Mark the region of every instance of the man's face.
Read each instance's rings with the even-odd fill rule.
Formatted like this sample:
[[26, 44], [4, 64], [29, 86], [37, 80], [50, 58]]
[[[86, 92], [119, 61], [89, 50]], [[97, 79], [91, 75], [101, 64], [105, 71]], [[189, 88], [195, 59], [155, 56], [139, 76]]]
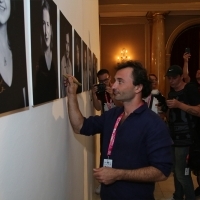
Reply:
[[150, 74], [149, 78], [152, 83], [152, 89], [157, 89], [157, 78], [155, 76], [151, 75]]
[[116, 72], [115, 78], [115, 82], [112, 87], [114, 91], [115, 99], [124, 102], [129, 102], [133, 100], [137, 92], [136, 91], [136, 86], [133, 85], [132, 68], [127, 67], [127, 68], [122, 69]]
[[110, 86], [110, 76], [106, 73], [101, 75], [100, 75], [97, 77], [99, 82], [99, 83], [103, 83], [107, 86]]
[[178, 75], [176, 76], [169, 76], [167, 77], [170, 85], [173, 89], [174, 88], [178, 87], [180, 83], [181, 83], [183, 78], [182, 75]]
[[69, 35], [70, 34], [66, 34], [66, 58], [69, 59], [70, 46]]

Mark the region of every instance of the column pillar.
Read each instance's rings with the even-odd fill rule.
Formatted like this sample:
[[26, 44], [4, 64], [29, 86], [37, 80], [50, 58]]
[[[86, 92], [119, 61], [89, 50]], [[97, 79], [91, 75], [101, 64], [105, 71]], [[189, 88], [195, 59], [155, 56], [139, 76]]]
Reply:
[[165, 31], [164, 18], [165, 14], [168, 14], [165, 12], [156, 12], [152, 13], [152, 18], [153, 22], [152, 31], [151, 51], [151, 66], [150, 73], [153, 73], [157, 75], [158, 79], [159, 90], [163, 93], [165, 93], [165, 75], [166, 71], [165, 66]]

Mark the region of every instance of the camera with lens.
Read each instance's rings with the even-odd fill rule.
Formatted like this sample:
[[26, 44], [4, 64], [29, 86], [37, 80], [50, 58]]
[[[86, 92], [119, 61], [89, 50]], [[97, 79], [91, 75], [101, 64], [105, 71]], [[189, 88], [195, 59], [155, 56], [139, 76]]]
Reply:
[[94, 85], [97, 87], [97, 92], [95, 93], [104, 93], [106, 90], [106, 85], [103, 83], [98, 84]]

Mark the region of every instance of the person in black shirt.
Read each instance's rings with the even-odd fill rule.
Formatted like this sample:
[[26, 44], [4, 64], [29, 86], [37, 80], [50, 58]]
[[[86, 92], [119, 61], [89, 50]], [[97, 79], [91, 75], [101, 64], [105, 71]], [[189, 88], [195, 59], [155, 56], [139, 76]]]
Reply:
[[[183, 56], [184, 62], [183, 69], [184, 79], [186, 83], [190, 82], [190, 79], [188, 67], [189, 60], [191, 56], [191, 54], [189, 53], [184, 53]], [[197, 180], [198, 186], [195, 190], [195, 194], [196, 196], [200, 196], [200, 170], [193, 170], [193, 174], [197, 176]], [[196, 76], [196, 84], [198, 88], [199, 94], [200, 92], [200, 68], [198, 71], [197, 69]], [[200, 137], [198, 132], [197, 135], [196, 139], [197, 139], [199, 143], [200, 141]], [[199, 131], [200, 129], [200, 124], [199, 122], [198, 124], [197, 130]], [[198, 118], [199, 121], [200, 122], [200, 118]]]
[[195, 200], [194, 188], [193, 183], [191, 176], [191, 171], [188, 165], [188, 158], [190, 145], [194, 142], [192, 136], [196, 129], [197, 120], [200, 115], [200, 95], [197, 88], [195, 84], [188, 83], [184, 82], [183, 78], [183, 71], [181, 67], [177, 65], [173, 65], [168, 68], [166, 75], [168, 79], [171, 89], [168, 95], [167, 105], [169, 109], [168, 125], [169, 125], [171, 136], [174, 143], [173, 147], [174, 161], [174, 184], [175, 186], [174, 199], [183, 199], [184, 195], [186, 200]]

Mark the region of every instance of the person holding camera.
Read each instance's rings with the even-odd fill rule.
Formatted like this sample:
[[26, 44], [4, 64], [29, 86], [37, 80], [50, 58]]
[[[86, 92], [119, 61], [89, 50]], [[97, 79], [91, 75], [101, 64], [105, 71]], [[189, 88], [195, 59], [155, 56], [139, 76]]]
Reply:
[[[190, 82], [190, 78], [189, 74], [188, 67], [189, 60], [191, 56], [190, 52], [185, 52], [183, 55], [184, 64], [183, 67], [184, 80], [186, 83]], [[200, 197], [200, 169], [198, 168], [199, 169], [192, 170], [194, 175], [198, 178], [197, 179], [198, 186], [195, 190], [195, 195], [196, 197]], [[199, 94], [200, 92], [200, 69], [198, 69], [196, 73], [196, 84], [198, 88]], [[199, 124], [198, 122], [197, 130], [197, 134], [195, 136], [195, 142], [198, 146], [200, 143], [200, 137], [199, 133], [200, 127], [200, 123]], [[200, 121], [200, 117], [199, 119], [198, 117], [199, 123]], [[198, 158], [197, 158], [198, 160], [200, 159]]]
[[184, 82], [188, 83], [189, 81], [190, 83], [190, 76], [187, 74], [189, 74], [188, 71], [188, 63], [191, 56], [190, 52], [184, 52], [183, 57], [184, 64], [183, 65], [183, 78]]
[[111, 78], [108, 70], [106, 69], [102, 69], [97, 72], [97, 76], [99, 84], [94, 84], [92, 88], [92, 99], [94, 107], [97, 111], [101, 111], [102, 113], [105, 111], [107, 111], [116, 106], [121, 105], [121, 103], [115, 100], [112, 87]]
[[191, 170], [188, 165], [189, 153], [190, 148], [193, 143], [193, 136], [195, 132], [198, 121], [197, 121], [200, 116], [200, 95], [197, 88], [195, 84], [189, 83], [185, 83], [183, 75], [183, 71], [181, 67], [177, 65], [173, 65], [168, 68], [166, 73], [169, 83], [171, 87], [170, 91], [168, 95], [167, 105], [169, 109], [168, 122], [169, 127], [172, 139], [174, 143], [173, 145], [174, 165], [173, 169], [174, 175], [174, 181], [175, 191], [173, 197], [176, 200], [185, 198], [187, 200], [195, 200], [194, 188], [193, 183], [191, 176]]
[[102, 167], [92, 169], [94, 176], [101, 185], [101, 190], [100, 194], [101, 200], [123, 200], [127, 199], [136, 200], [154, 200], [155, 181], [165, 181], [170, 174], [172, 165], [172, 160], [171, 147], [172, 143], [167, 126], [159, 116], [149, 109], [142, 99], [149, 95], [151, 91], [151, 84], [148, 78], [146, 69], [138, 61], [127, 61], [118, 65], [116, 69], [115, 81], [112, 87], [115, 99], [124, 103], [122, 107], [117, 106], [105, 112], [101, 115], [92, 116], [85, 118], [82, 114], [79, 108], [76, 91], [78, 86], [74, 83], [75, 77], [69, 77], [67, 85], [68, 101], [68, 110], [70, 122], [75, 133], [87, 136], [91, 136], [99, 133], [103, 136], [101, 158]]

